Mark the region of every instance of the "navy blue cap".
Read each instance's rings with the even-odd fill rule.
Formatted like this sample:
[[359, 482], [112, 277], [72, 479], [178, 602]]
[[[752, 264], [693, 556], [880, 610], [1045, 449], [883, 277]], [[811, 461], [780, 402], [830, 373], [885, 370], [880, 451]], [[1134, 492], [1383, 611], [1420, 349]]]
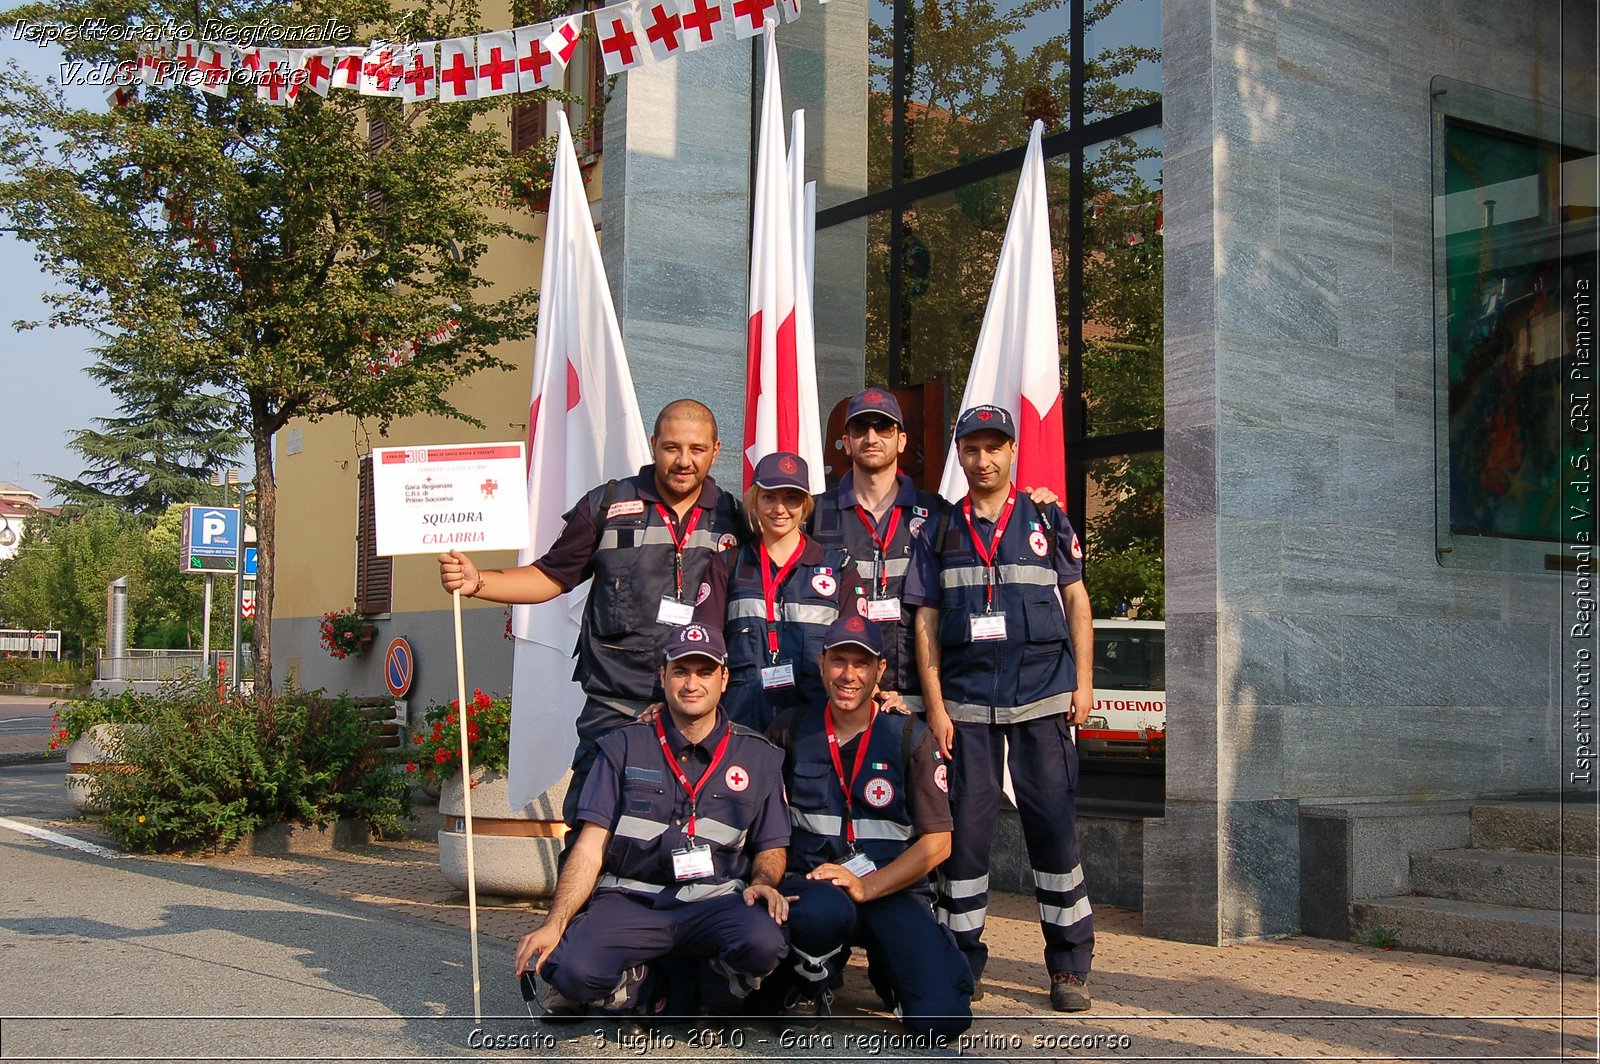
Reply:
[[768, 490], [787, 489], [791, 488], [810, 494], [809, 470], [806, 461], [797, 454], [781, 451], [765, 456], [754, 468], [753, 485]]
[[878, 624], [854, 614], [842, 615], [831, 624], [824, 634], [822, 647], [824, 651], [846, 645], [859, 646], [878, 658], [883, 658], [885, 650], [883, 638]]
[[980, 405], [962, 412], [956, 423], [954, 434], [954, 438], [958, 440], [975, 432], [987, 430], [998, 431], [1013, 441], [1017, 438], [1013, 418], [1007, 410], [1001, 407], [992, 405]]
[[888, 418], [901, 426], [905, 425], [901, 407], [896, 397], [884, 388], [869, 386], [852, 398], [847, 408], [846, 424], [860, 415], [876, 413]]
[[665, 661], [669, 662], [692, 656], [708, 657], [720, 664], [726, 664], [727, 652], [723, 635], [718, 629], [695, 623], [675, 628], [667, 639], [663, 656]]

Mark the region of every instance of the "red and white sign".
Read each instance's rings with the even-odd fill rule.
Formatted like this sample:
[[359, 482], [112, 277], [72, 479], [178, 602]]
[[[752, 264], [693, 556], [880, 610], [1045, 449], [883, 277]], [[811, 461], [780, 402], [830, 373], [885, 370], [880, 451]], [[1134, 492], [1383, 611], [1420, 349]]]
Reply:
[[241, 612], [241, 617], [246, 620], [255, 618], [256, 609], [255, 591], [251, 589], [247, 588], [242, 591]]
[[570, 62], [577, 48], [581, 35], [582, 15], [572, 15], [551, 23], [552, 29], [548, 37], [544, 40], [543, 45], [554, 57], [558, 65], [557, 70], [564, 70]]
[[[530, 543], [523, 443], [517, 442], [375, 449], [373, 453], [373, 486], [378, 554], [435, 554], [453, 549], [472, 551], [525, 548]], [[492, 494], [482, 489], [489, 479], [499, 482]]]
[[630, 6], [622, 5], [604, 9], [595, 14], [597, 37], [604, 60], [607, 74], [614, 75], [644, 63], [646, 52], [635, 29], [634, 13]]
[[409, 103], [435, 99], [438, 85], [435, 46], [431, 41], [421, 44], [408, 47], [402, 55], [403, 72], [401, 76], [403, 85], [402, 99]]
[[733, 765], [725, 772], [725, 781], [730, 790], [737, 792], [743, 792], [749, 786], [750, 778], [747, 772], [741, 766]]
[[675, 0], [636, 0], [635, 13], [635, 23], [642, 33], [655, 60], [664, 61], [680, 53], [683, 49], [683, 39], [681, 17]]
[[893, 785], [883, 777], [876, 777], [868, 781], [863, 793], [868, 804], [875, 808], [881, 809], [886, 807], [893, 801], [895, 794]]
[[365, 53], [363, 48], [356, 47], [336, 48], [333, 64], [334, 69], [331, 87], [343, 89], [359, 89]]

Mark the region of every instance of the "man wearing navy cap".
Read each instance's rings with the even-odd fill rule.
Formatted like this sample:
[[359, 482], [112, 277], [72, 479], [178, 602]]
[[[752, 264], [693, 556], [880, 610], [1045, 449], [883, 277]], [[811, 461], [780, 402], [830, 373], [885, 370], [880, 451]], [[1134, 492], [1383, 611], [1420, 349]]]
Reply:
[[[915, 656], [913, 608], [904, 602], [905, 579], [914, 543], [926, 526], [928, 535], [938, 538], [949, 519], [949, 505], [936, 493], [920, 490], [898, 466], [909, 442], [902, 409], [894, 393], [880, 386], [869, 386], [849, 400], [841, 446], [852, 462], [835, 489], [819, 494], [807, 531], [820, 543], [841, 550], [852, 560], [858, 584], [854, 589], [867, 618], [880, 625], [884, 639], [882, 688], [900, 693], [912, 711], [922, 713], [921, 682]], [[1040, 488], [1030, 490], [1033, 501], [1042, 505], [1057, 501], [1053, 492]]]
[[935, 922], [928, 875], [951, 851], [951, 826], [945, 764], [932, 733], [914, 717], [878, 711], [874, 698], [884, 669], [884, 642], [877, 623], [846, 614], [826, 629], [820, 665], [828, 700], [821, 705], [789, 712], [775, 722], [770, 736], [785, 752], [784, 767], [792, 829], [783, 893], [796, 897], [790, 912], [792, 978], [781, 1007], [796, 1025], [809, 1026], [829, 1010], [830, 984], [839, 977], [850, 944], [866, 946], [870, 978], [882, 997], [914, 1033], [953, 1037], [970, 1027], [971, 973], [950, 932]]
[[519, 975], [533, 963], [554, 989], [557, 1006], [592, 1005], [608, 1012], [629, 1013], [649, 999], [646, 985], [650, 962], [665, 959], [709, 962], [699, 965], [701, 1006], [711, 1015], [730, 1015], [785, 956], [788, 903], [776, 887], [783, 874], [790, 827], [783, 794], [782, 753], [760, 734], [729, 722], [718, 707], [727, 679], [725, 643], [716, 627], [692, 624], [675, 629], [666, 641], [660, 673], [668, 710], [648, 722], [638, 720], [605, 736], [576, 807], [581, 830], [559, 878], [550, 911], [542, 926], [521, 939], [513, 965]]
[[1084, 1011], [1091, 1006], [1086, 986], [1094, 940], [1092, 915], [1079, 856], [1073, 800], [1078, 764], [1070, 726], [1084, 723], [1093, 704], [1091, 610], [1082, 579], [1082, 547], [1067, 517], [1055, 505], [1037, 506], [1011, 483], [1017, 433], [1010, 412], [996, 406], [978, 406], [961, 413], [955, 432], [957, 455], [969, 486], [942, 538], [918, 540], [907, 579], [905, 600], [916, 608], [916, 645], [929, 727], [948, 757], [954, 827], [952, 855], [939, 873], [937, 909], [940, 920], [954, 932], [976, 979], [981, 978], [988, 954], [982, 938], [986, 912], [990, 848], [1002, 794], [1003, 758], [1010, 771], [1038, 899], [1052, 1006], [1059, 1011]]

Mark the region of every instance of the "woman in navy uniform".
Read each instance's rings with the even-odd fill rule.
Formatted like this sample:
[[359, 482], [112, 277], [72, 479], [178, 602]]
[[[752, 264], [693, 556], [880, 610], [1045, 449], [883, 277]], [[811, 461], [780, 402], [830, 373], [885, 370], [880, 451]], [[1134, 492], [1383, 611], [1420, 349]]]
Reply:
[[823, 547], [801, 531], [813, 508], [807, 463], [795, 453], [775, 452], [757, 463], [751, 488], [745, 493], [745, 513], [760, 540], [743, 547], [735, 557], [727, 588], [728, 615], [725, 629], [731, 679], [723, 704], [731, 720], [763, 732], [783, 710], [818, 703], [824, 696], [818, 664], [824, 631], [840, 615], [841, 603], [853, 611], [860, 592], [853, 583], [846, 587], [848, 559], [842, 551]]

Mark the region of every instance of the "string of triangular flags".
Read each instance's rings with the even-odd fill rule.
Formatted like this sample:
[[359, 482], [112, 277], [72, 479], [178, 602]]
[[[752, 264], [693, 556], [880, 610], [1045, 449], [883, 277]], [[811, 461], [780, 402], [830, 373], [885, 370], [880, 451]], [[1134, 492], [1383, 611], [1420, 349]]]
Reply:
[[620, 3], [531, 25], [443, 40], [399, 43], [377, 40], [363, 46], [299, 48], [250, 47], [219, 41], [167, 38], [139, 43], [135, 58], [118, 65], [109, 99], [114, 107], [131, 103], [138, 85], [182, 85], [224, 98], [232, 85], [252, 89], [260, 101], [275, 105], [291, 105], [306, 88], [324, 98], [335, 88], [410, 102], [461, 102], [557, 87], [579, 44], [585, 17], [592, 20], [607, 76], [709, 47], [728, 39], [745, 40], [761, 34], [770, 11], [781, 10], [785, 23], [798, 18], [802, 0], [624, 0]]

